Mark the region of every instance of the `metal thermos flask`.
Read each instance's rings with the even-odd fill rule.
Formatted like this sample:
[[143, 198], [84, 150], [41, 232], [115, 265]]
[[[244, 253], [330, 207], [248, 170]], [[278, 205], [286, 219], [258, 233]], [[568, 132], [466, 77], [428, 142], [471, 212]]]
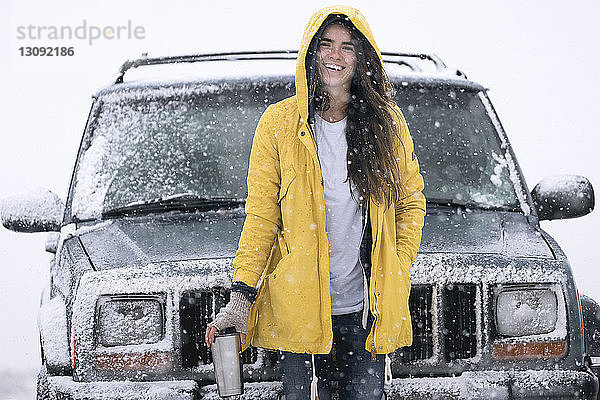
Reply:
[[228, 329], [222, 334], [216, 334], [215, 339], [211, 347], [215, 376], [217, 384], [219, 396], [226, 397], [244, 394], [243, 379], [243, 366], [241, 356], [241, 345], [240, 334], [232, 329]]

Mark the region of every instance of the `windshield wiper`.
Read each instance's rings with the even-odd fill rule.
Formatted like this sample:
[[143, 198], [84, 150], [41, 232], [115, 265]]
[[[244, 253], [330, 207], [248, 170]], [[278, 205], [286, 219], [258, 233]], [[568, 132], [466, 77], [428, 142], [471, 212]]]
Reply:
[[431, 205], [452, 207], [454, 208], [459, 207], [463, 209], [467, 208], [472, 209], [479, 209], [497, 211], [519, 211], [520, 207], [517, 205], [490, 205], [481, 203], [467, 202], [462, 200], [458, 200], [454, 198], [427, 198], [427, 204]]
[[181, 194], [172, 196], [144, 201], [137, 202], [103, 212], [102, 216], [108, 218], [122, 216], [135, 216], [174, 211], [182, 211], [186, 212], [193, 211], [208, 211], [222, 209], [233, 209], [245, 204], [244, 200], [231, 198], [217, 197], [200, 196], [189, 194]]

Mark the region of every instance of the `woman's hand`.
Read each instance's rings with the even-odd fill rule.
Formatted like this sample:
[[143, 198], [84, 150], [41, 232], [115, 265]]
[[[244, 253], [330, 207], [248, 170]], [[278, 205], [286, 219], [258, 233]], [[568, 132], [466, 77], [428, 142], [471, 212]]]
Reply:
[[[209, 348], [214, 341], [215, 334], [219, 331], [215, 328], [216, 327], [211, 326], [209, 326], [206, 331], [205, 340], [206, 343]], [[242, 344], [245, 344], [246, 337], [246, 333], [240, 333], [240, 339]]]
[[230, 327], [234, 327], [240, 334], [241, 342], [245, 344], [247, 329], [247, 322], [250, 310], [251, 304], [245, 296], [239, 292], [232, 292], [229, 303], [220, 311], [212, 322], [207, 327], [205, 335], [205, 342], [209, 348], [214, 341], [214, 338], [216, 333]]

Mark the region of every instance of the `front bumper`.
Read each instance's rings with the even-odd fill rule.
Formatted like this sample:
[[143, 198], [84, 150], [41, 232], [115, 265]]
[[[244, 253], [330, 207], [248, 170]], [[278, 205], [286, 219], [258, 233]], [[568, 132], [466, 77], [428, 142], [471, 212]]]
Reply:
[[157, 400], [161, 399], [176, 400], [194, 400], [197, 392], [197, 382], [189, 380], [177, 381], [139, 382], [120, 381], [98, 382], [76, 382], [69, 376], [49, 376], [47, 379], [48, 384], [49, 400], [90, 400], [94, 399], [109, 400], [125, 399], [132, 400]]
[[[456, 377], [399, 378], [393, 379], [388, 394], [388, 399], [505, 399], [575, 399], [596, 400], [598, 389], [598, 380], [591, 372], [581, 371], [549, 370], [528, 370], [524, 371], [488, 371], [466, 372]], [[115, 400], [119, 399], [138, 400], [219, 400], [216, 385], [200, 386], [193, 380], [176, 381], [144, 382], [74, 382], [71, 377], [48, 377], [51, 399], [87, 399]], [[236, 399], [251, 399], [278, 400], [283, 392], [281, 382], [262, 382], [258, 383], [246, 383], [244, 395]]]
[[[217, 390], [216, 385], [200, 386], [193, 380], [142, 382], [119, 381], [97, 382], [75, 382], [70, 376], [51, 376], [47, 377], [50, 400], [120, 400], [124, 399], [131, 400], [220, 400]], [[261, 382], [259, 383], [246, 383], [244, 386], [245, 394], [237, 399], [252, 399], [279, 400], [279, 395], [283, 393], [281, 382]]]
[[465, 372], [456, 377], [438, 377], [393, 379], [388, 398], [393, 399], [527, 399], [537, 400], [548, 399], [591, 399], [595, 400], [598, 392], [598, 380], [591, 372], [583, 371], [557, 370], [525, 370], [521, 371], [475, 371]]

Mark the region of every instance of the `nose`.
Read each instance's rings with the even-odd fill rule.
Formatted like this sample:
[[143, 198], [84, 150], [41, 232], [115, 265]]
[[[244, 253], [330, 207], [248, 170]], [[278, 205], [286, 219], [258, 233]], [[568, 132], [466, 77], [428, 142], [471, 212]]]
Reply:
[[338, 59], [342, 58], [341, 49], [341, 47], [335, 46], [331, 46], [328, 50], [328, 52], [329, 56], [333, 59]]

